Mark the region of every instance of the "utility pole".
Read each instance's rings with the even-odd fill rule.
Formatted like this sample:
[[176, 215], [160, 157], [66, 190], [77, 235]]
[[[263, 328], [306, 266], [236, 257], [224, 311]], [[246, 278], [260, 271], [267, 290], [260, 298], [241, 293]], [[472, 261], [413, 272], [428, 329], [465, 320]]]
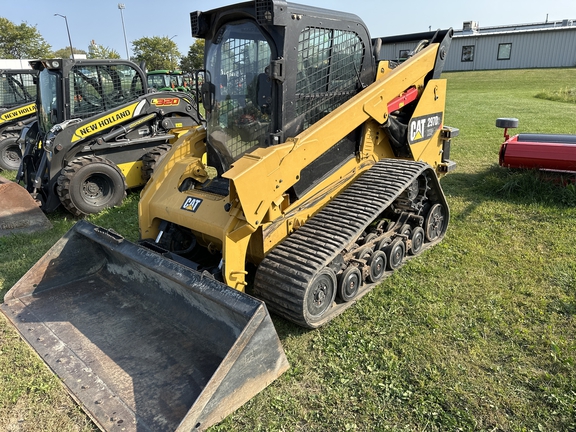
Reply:
[[71, 54], [72, 60], [76, 60], [74, 58], [73, 48], [70, 34], [67, 19], [67, 17], [63, 15], [59, 14], [54, 14], [54, 16], [59, 16], [65, 19], [65, 20], [67, 31], [70, 47]]
[[127, 60], [130, 60], [127, 42], [125, 27], [123, 16], [123, 11], [125, 8], [125, 4], [121, 3], [118, 3], [118, 9], [120, 10], [122, 23], [123, 32], [125, 44]]
[[[170, 52], [170, 59], [171, 67], [175, 64], [174, 57], [172, 54], [172, 49]], [[175, 35], [169, 38], [169, 40], [173, 42], [173, 38], [177, 37], [177, 35]]]

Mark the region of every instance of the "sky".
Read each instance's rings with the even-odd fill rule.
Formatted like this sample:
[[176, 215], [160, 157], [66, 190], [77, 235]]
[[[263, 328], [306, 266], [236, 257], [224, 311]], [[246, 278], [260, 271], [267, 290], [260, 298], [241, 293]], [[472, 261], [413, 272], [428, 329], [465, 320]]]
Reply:
[[[18, 25], [23, 22], [35, 27], [54, 51], [69, 46], [66, 24], [67, 20], [73, 47], [87, 51], [92, 39], [97, 44], [117, 51], [122, 58], [126, 58], [126, 47], [122, 22], [123, 18], [129, 54], [132, 55], [131, 41], [144, 37], [169, 37], [176, 43], [181, 54], [186, 55], [194, 40], [191, 35], [189, 13], [198, 10], [207, 10], [235, 3], [235, 0], [209, 0], [201, 1], [187, 0], [122, 0], [125, 7], [121, 12], [118, 1], [106, 0], [91, 1], [83, 0], [28, 0], [23, 3], [4, 0], [0, 8], [0, 15]], [[461, 29], [463, 21], [477, 21], [481, 27], [572, 19], [576, 20], [576, 1], [572, 0], [410, 0], [399, 1], [381, 0], [316, 0], [312, 1], [298, 0], [298, 3], [346, 12], [354, 13], [364, 20], [373, 38], [421, 32], [443, 28]], [[65, 15], [66, 19], [53, 14]]]

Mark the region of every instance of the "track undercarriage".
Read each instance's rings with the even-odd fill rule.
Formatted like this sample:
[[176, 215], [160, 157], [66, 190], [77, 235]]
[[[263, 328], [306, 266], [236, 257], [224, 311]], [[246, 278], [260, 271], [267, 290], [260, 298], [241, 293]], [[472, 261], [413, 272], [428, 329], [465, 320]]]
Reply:
[[424, 163], [399, 160], [381, 160], [303, 226], [273, 249], [259, 265], [254, 282], [254, 294], [264, 300], [271, 311], [304, 327], [315, 328], [324, 324], [349, 307], [405, 262], [441, 240], [448, 225], [448, 206], [432, 167]]

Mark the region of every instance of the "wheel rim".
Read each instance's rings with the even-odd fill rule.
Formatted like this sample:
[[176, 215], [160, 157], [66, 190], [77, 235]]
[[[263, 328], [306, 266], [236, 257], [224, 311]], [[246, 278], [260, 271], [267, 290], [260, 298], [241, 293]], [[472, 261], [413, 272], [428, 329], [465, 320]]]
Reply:
[[16, 170], [19, 168], [21, 160], [21, 155], [20, 148], [15, 144], [7, 144], [5, 148], [1, 150], [0, 157], [4, 165], [11, 170]]
[[402, 263], [404, 257], [405, 251], [405, 247], [403, 242], [399, 239], [391, 244], [389, 248], [388, 266], [392, 270], [398, 269]]
[[424, 242], [424, 236], [425, 238], [424, 230], [419, 227], [414, 230], [414, 231], [412, 235], [410, 252], [413, 256], [414, 255], [420, 252], [423, 246]]
[[445, 223], [445, 214], [444, 207], [440, 204], [435, 204], [430, 210], [426, 219], [425, 225], [427, 230], [425, 232], [427, 241], [432, 241], [436, 240], [443, 234]]
[[98, 206], [105, 205], [110, 199], [114, 188], [113, 181], [107, 176], [103, 174], [92, 174], [82, 182], [81, 195], [85, 202], [89, 203], [92, 205]]
[[369, 278], [371, 282], [375, 283], [379, 281], [383, 278], [385, 272], [386, 266], [386, 261], [387, 261], [385, 253], [381, 251], [377, 251], [370, 257], [370, 267]]
[[329, 269], [324, 269], [316, 276], [308, 288], [306, 297], [307, 301], [307, 305], [306, 308], [309, 315], [313, 318], [319, 318], [330, 308], [335, 297], [336, 292], [335, 288], [336, 284], [336, 278], [334, 272]]
[[340, 277], [338, 288], [338, 294], [339, 298], [346, 302], [352, 300], [357, 294], [361, 285], [362, 279], [361, 273], [357, 267], [351, 266], [346, 268]]

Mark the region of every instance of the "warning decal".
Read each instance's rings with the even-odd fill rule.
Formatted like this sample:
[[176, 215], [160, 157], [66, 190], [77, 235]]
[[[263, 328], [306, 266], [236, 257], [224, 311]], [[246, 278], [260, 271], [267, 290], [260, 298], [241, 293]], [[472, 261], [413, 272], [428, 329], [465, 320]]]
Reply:
[[414, 118], [410, 120], [408, 127], [408, 141], [410, 145], [414, 144], [421, 141], [430, 139], [442, 126], [442, 121], [443, 113], [439, 112], [425, 116]]
[[186, 210], [192, 212], [196, 212], [198, 209], [203, 200], [198, 198], [190, 197], [186, 198], [186, 199], [181, 207], [181, 209]]
[[90, 136], [101, 132], [112, 127], [122, 123], [132, 118], [138, 103], [137, 102], [108, 114], [106, 114], [98, 119], [88, 123], [80, 123], [72, 138], [71, 142], [76, 142]]
[[10, 110], [3, 112], [0, 116], [0, 124], [9, 121], [31, 114], [36, 113], [36, 106], [34, 102], [25, 106]]

